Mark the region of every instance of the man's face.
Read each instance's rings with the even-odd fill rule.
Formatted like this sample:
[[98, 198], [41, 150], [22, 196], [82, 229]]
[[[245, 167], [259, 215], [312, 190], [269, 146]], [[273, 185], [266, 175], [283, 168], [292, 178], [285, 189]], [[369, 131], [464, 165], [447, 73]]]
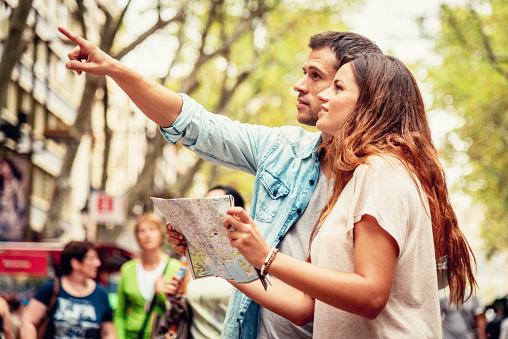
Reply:
[[318, 119], [318, 114], [321, 109], [322, 102], [317, 98], [318, 94], [332, 85], [332, 82], [337, 71], [336, 67], [338, 62], [334, 54], [330, 48], [323, 48], [311, 51], [306, 62], [303, 66], [303, 77], [294, 85], [293, 89], [298, 92], [298, 101], [297, 108], [298, 112], [297, 119], [300, 123], [311, 126], [315, 126]]

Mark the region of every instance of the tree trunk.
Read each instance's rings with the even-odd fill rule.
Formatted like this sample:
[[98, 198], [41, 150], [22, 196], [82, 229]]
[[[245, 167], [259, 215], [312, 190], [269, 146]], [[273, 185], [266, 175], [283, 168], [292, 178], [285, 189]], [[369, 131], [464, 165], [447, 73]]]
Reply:
[[64, 157], [62, 169], [60, 174], [56, 181], [56, 183], [52, 197], [50, 210], [48, 211], [48, 215], [43, 231], [44, 238], [54, 238], [62, 233], [60, 225], [60, 216], [64, 201], [68, 198], [69, 184], [69, 179], [72, 167], [77, 151], [78, 146], [72, 143], [78, 144], [86, 131], [90, 130], [90, 125], [91, 111], [97, 89], [102, 85], [105, 80], [104, 78], [96, 78], [86, 74], [86, 82], [80, 106], [77, 113], [77, 117], [71, 133], [75, 138], [74, 142], [69, 144], [66, 153]]
[[18, 7], [13, 12], [11, 18], [9, 31], [4, 46], [0, 63], [0, 108], [4, 106], [4, 102], [7, 94], [8, 87], [11, 77], [12, 70], [20, 59], [26, 45], [22, 38], [24, 29], [25, 29], [27, 17], [32, 7], [32, 0], [20, 0], [18, 3]]

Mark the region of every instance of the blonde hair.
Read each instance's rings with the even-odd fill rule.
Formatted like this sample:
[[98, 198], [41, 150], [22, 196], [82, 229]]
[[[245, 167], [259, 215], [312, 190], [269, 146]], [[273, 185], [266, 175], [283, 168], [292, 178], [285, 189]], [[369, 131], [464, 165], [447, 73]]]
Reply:
[[163, 226], [164, 226], [161, 220], [156, 214], [151, 212], [147, 212], [142, 214], [137, 217], [136, 222], [134, 229], [134, 232], [137, 240], [138, 238], [139, 227], [143, 224], [147, 224], [146, 223], [155, 225], [159, 231], [162, 240], [161, 245], [164, 240], [164, 235]]

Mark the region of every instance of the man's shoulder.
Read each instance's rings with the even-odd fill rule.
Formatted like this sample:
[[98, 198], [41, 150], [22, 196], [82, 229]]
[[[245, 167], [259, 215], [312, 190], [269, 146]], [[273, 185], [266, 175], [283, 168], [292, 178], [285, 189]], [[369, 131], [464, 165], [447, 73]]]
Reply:
[[281, 133], [283, 133], [289, 136], [300, 138], [308, 138], [313, 139], [320, 138], [321, 136], [321, 132], [314, 132], [308, 131], [303, 128], [300, 126], [295, 126], [288, 125], [280, 127]]
[[311, 132], [306, 130], [301, 127], [295, 126], [284, 126], [279, 128], [279, 134], [277, 139], [280, 144], [286, 143], [288, 147], [292, 147], [296, 153], [306, 152], [310, 151], [314, 151], [321, 142], [321, 132]]

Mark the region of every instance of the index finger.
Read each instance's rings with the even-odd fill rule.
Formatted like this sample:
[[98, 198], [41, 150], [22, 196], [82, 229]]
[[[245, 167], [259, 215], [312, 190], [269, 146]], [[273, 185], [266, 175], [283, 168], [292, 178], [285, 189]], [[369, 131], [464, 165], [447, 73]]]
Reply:
[[59, 32], [66, 36], [69, 39], [73, 42], [80, 47], [84, 47], [84, 48], [88, 47], [89, 42], [77, 34], [74, 33], [61, 26], [58, 27]]
[[226, 214], [239, 217], [243, 222], [248, 222], [248, 221], [250, 218], [244, 208], [237, 206], [232, 206], [234, 207], [230, 207], [226, 212]]

